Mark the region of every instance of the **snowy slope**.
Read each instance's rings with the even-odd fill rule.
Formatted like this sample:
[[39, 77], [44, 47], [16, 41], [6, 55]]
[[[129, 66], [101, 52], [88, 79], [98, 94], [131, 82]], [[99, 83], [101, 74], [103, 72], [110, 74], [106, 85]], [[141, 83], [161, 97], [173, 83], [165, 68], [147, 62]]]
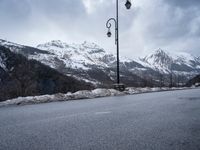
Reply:
[[34, 58], [43, 61], [48, 64], [55, 68], [56, 67], [55, 65], [57, 64], [52, 64], [52, 61], [48, 61], [54, 59], [58, 59], [63, 62], [65, 66], [71, 68], [76, 69], [80, 69], [80, 68], [85, 70], [90, 69], [86, 66], [88, 65], [107, 66], [107, 64], [100, 60], [104, 57], [105, 53], [105, 51], [104, 50], [99, 48], [98, 46], [94, 44], [90, 44], [85, 42], [82, 44], [78, 45], [72, 44], [74, 45], [69, 45], [60, 41], [51, 41], [51, 42], [43, 44], [38, 45], [37, 48], [40, 49], [45, 50], [53, 54], [51, 55], [40, 55], [40, 57]]
[[[57, 64], [52, 64], [52, 60], [58, 59], [62, 61], [65, 66], [67, 67], [75, 69], [81, 69], [85, 70], [90, 69], [90, 66], [94, 66], [103, 67], [103, 68], [108, 67], [113, 64], [116, 60], [115, 56], [112, 54], [107, 53], [105, 50], [94, 43], [85, 42], [81, 44], [68, 44], [58, 40], [56, 42], [55, 40], [50, 42], [43, 44], [38, 45], [37, 48], [43, 50], [47, 51], [51, 53], [51, 55], [42, 55], [44, 54], [32, 58], [42, 61], [47, 64], [50, 65], [55, 68], [56, 67], [55, 65]], [[121, 62], [129, 62], [132, 61], [126, 58], [120, 58]]]

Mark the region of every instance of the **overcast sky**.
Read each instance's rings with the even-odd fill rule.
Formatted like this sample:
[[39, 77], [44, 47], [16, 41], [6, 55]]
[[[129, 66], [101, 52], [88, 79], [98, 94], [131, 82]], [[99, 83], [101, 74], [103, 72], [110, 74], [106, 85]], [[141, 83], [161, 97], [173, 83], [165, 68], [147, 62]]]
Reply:
[[[35, 45], [53, 40], [61, 40], [70, 43], [81, 43], [85, 41], [94, 42], [109, 51], [115, 53], [114, 38], [107, 39], [106, 34], [107, 30], [105, 26], [106, 21], [111, 17], [115, 17], [115, 0], [0, 0], [0, 38], [26, 45], [37, 46]], [[151, 52], [159, 48], [169, 51], [184, 51], [189, 52], [195, 55], [200, 55], [199, 51], [200, 49], [200, 0], [132, 0], [133, 6], [131, 10], [126, 10], [124, 6], [125, 0], [119, 0], [120, 5], [120, 53], [125, 56], [132, 57], [142, 56]]]

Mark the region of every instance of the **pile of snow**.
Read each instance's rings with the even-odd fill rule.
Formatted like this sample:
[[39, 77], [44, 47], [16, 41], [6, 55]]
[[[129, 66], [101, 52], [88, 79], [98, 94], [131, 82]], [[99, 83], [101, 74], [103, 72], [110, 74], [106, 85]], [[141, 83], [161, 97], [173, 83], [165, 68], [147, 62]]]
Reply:
[[[148, 87], [142, 88], [128, 87], [127, 89], [126, 87], [125, 93], [128, 94], [132, 95], [133, 94], [138, 94], [142, 93], [153, 92], [165, 91], [172, 90], [168, 87], [163, 87], [159, 88], [161, 87], [156, 87], [152, 88]], [[175, 88], [178, 90], [179, 89], [183, 89], [181, 88]]]
[[87, 90], [79, 91], [74, 93], [70, 93], [70, 92], [66, 94], [59, 93], [54, 95], [49, 95], [35, 96], [23, 97], [19, 97], [15, 99], [8, 100], [0, 103], [0, 106], [13, 105], [19, 105], [32, 104], [45, 103], [50, 102], [67, 101], [71, 100], [86, 99], [91, 99], [101, 97], [116, 96], [120, 96], [125, 94], [123, 93], [113, 89], [96, 89], [91, 91]]
[[143, 88], [139, 88], [129, 87], [123, 92], [121, 92], [114, 89], [96, 89], [91, 91], [87, 90], [79, 91], [74, 93], [68, 92], [70, 93], [64, 94], [60, 93], [52, 95], [33, 96], [25, 97], [21, 97], [14, 99], [8, 100], [0, 103], [0, 106], [15, 105], [36, 104], [41, 103], [54, 102], [65, 101], [83, 99], [90, 99], [102, 97], [117, 96], [130, 95], [142, 93], [153, 92], [166, 91], [171, 90], [175, 90], [188, 89], [186, 88], [170, 88], [166, 87], [160, 88], [148, 88], [150, 87]]

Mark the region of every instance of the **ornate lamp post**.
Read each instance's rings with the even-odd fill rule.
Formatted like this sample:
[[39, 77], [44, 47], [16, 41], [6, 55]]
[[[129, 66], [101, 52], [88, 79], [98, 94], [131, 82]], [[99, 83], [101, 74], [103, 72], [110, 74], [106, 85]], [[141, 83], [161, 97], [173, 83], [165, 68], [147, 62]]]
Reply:
[[[111, 18], [107, 21], [106, 26], [108, 29], [107, 36], [110, 37], [111, 37], [112, 34], [110, 29], [112, 25], [111, 22], [112, 20], [115, 24], [115, 42], [117, 49], [117, 84], [114, 85], [114, 88], [118, 90], [123, 91], [125, 88], [126, 87], [122, 84], [120, 84], [119, 66], [119, 14], [118, 16], [119, 12], [118, 14], [119, 7], [118, 4], [118, 0], [116, 0], [116, 18]], [[130, 0], [126, 0], [126, 1], [125, 5], [127, 9], [130, 9], [131, 7], [131, 2]]]

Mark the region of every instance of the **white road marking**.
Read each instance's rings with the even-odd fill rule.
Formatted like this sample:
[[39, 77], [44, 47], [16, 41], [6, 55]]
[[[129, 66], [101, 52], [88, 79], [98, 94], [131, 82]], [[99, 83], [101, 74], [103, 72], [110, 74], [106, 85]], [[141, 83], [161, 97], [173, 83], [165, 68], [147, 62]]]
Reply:
[[111, 112], [112, 111], [108, 111], [106, 112], [96, 112], [95, 115], [99, 115], [110, 114]]

